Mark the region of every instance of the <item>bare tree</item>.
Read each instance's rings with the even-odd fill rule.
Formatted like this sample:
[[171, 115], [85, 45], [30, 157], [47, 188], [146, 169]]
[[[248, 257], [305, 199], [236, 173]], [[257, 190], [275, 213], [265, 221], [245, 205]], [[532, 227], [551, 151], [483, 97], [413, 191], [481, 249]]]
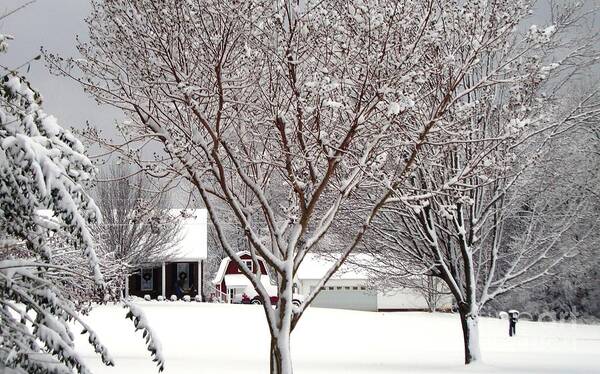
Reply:
[[[576, 252], [569, 258], [559, 264], [543, 278], [511, 294], [503, 295], [491, 305], [490, 309], [500, 310], [514, 308], [526, 311], [534, 316], [549, 314], [557, 318], [567, 315], [584, 321], [586, 317], [600, 316], [598, 303], [596, 279], [599, 271], [597, 234], [587, 238], [584, 233], [594, 226], [600, 206], [599, 162], [598, 121], [569, 133], [568, 137], [553, 140], [551, 148], [553, 152], [547, 152], [535, 173], [535, 179], [552, 181], [553, 189], [567, 196], [573, 196], [573, 191], [586, 197], [585, 208], [588, 216], [582, 219], [559, 241], [558, 246], [568, 247], [573, 240], [581, 242]], [[513, 235], [521, 229], [518, 220], [505, 230], [507, 235]], [[532, 201], [525, 199], [523, 206], [531, 211]], [[523, 191], [523, 195], [532, 194], [537, 191]], [[588, 88], [577, 87], [579, 92]]]
[[120, 269], [118, 279], [122, 286], [125, 277], [135, 272], [142, 264], [162, 262], [173, 254], [173, 250], [180, 241], [181, 220], [176, 216], [170, 213], [171, 202], [166, 192], [154, 186], [143, 174], [133, 172], [131, 168], [121, 165], [112, 165], [98, 173], [98, 181], [94, 191], [95, 199], [103, 217], [102, 223], [93, 227], [93, 232], [97, 242], [99, 252], [112, 258], [112, 264]]
[[[598, 121], [600, 106], [596, 87], [569, 97], [564, 89], [596, 58], [596, 34], [587, 34], [571, 44], [572, 50], [563, 52], [562, 35], [581, 18], [578, 6], [564, 8], [555, 19], [556, 24], [543, 28], [532, 26], [527, 36], [540, 42], [523, 51], [518, 42], [507, 44], [507, 50], [521, 50], [520, 57], [535, 60], [534, 64], [522, 71], [530, 78], [517, 82], [511, 87], [496, 86], [491, 90], [478, 90], [471, 93], [452, 116], [458, 135], [448, 141], [431, 133], [421, 160], [412, 177], [413, 195], [400, 195], [388, 200], [388, 204], [377, 217], [372, 236], [365, 246], [377, 259], [374, 268], [387, 269], [397, 276], [413, 276], [421, 274], [438, 277], [444, 281], [457, 301], [463, 332], [466, 364], [480, 360], [478, 324], [478, 316], [482, 307], [493, 298], [542, 279], [563, 260], [573, 255], [582, 244], [595, 239], [594, 234], [598, 221], [590, 212], [590, 193], [564, 181], [558, 173], [540, 174], [555, 139], [573, 135], [576, 129]], [[486, 66], [462, 82], [469, 88], [479, 74], [488, 75], [505, 56], [496, 53], [488, 55]], [[562, 59], [556, 59], [557, 50], [561, 50]], [[449, 142], [453, 143], [451, 147], [439, 147]]]
[[[452, 147], [453, 133], [463, 142], [464, 122], [452, 120], [458, 112], [469, 113], [468, 98], [480, 91], [493, 91], [495, 87], [524, 86], [543, 68], [539, 62], [526, 60], [525, 51], [542, 48], [552, 29], [535, 30], [521, 39], [516, 34], [517, 25], [531, 10], [527, 1], [504, 1], [485, 6], [478, 2], [396, 1], [363, 2], [331, 1], [161, 1], [131, 0], [95, 1], [89, 22], [90, 42], [80, 44], [81, 59], [63, 60], [55, 56], [47, 56], [52, 69], [78, 80], [98, 101], [122, 109], [131, 118], [120, 127], [126, 143], [116, 144], [91, 131], [86, 135], [133, 162], [148, 173], [174, 181], [183, 178], [191, 184], [207, 209], [222, 248], [240, 267], [263, 299], [271, 340], [271, 373], [292, 373], [289, 336], [309, 304], [364, 236], [378, 212], [392, 198], [419, 201], [429, 196], [414, 188], [412, 176], [431, 137], [442, 140], [437, 149]], [[293, 277], [307, 253], [314, 250], [340, 214], [350, 203], [350, 196], [367, 188], [377, 192], [362, 206], [360, 224], [346, 228], [346, 245], [333, 265], [300, 307], [292, 306]], [[253, 258], [263, 257], [276, 274], [280, 298], [274, 310], [266, 290], [236, 254], [236, 248], [225, 233], [224, 220], [233, 221], [243, 230]], [[145, 146], [158, 143], [163, 149], [151, 158], [143, 158]], [[461, 178], [451, 178], [442, 183], [445, 189], [455, 188]], [[514, 51], [505, 48], [517, 38], [520, 44]], [[487, 63], [490, 53], [500, 56], [492, 66]], [[142, 149], [131, 152], [134, 143]], [[475, 121], [474, 129], [484, 125]]]

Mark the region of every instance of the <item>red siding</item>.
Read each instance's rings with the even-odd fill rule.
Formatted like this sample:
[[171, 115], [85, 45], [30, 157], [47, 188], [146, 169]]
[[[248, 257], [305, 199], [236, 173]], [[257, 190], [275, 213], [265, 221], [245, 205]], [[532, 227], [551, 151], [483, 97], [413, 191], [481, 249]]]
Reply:
[[[239, 265], [234, 261], [230, 261], [224, 274], [243, 274], [240, 269]], [[221, 284], [216, 285], [216, 289], [224, 293], [228, 293], [227, 286], [226, 288], [225, 278], [223, 277]], [[258, 260], [261, 274], [267, 274], [267, 269], [264, 261], [261, 257]], [[253, 258], [248, 254], [244, 254], [239, 257], [243, 260], [250, 260]], [[258, 269], [254, 268], [254, 274], [258, 273]]]

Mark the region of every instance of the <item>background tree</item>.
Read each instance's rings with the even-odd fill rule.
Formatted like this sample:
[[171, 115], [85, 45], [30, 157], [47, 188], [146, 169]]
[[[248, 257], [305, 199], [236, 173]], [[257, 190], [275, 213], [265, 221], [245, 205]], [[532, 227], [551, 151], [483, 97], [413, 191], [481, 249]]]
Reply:
[[[589, 201], [591, 194], [563, 181], [554, 174], [542, 174], [544, 157], [553, 153], [552, 141], [566, 134], [571, 137], [577, 127], [585, 127], [597, 120], [599, 111], [597, 92], [594, 88], [569, 97], [563, 88], [574, 82], [576, 77], [596, 59], [596, 34], [587, 34], [571, 42], [569, 50], [563, 50], [563, 35], [582, 18], [578, 4], [557, 11], [553, 25], [543, 27], [531, 26], [524, 40], [507, 39], [503, 49], [485, 53], [486, 65], [460, 83], [468, 90], [483, 76], [502, 70], [515, 69], [516, 75], [499, 79], [511, 85], [497, 85], [491, 89], [473, 90], [451, 114], [451, 122], [445, 127], [446, 133], [431, 134], [421, 154], [423, 158], [412, 176], [414, 195], [399, 195], [390, 200], [376, 220], [371, 244], [367, 241], [367, 249], [376, 259], [374, 269], [393, 261], [395, 266], [387, 267], [397, 276], [414, 276], [420, 274], [438, 277], [444, 281], [456, 300], [463, 330], [466, 364], [481, 359], [478, 340], [478, 315], [484, 305], [495, 297], [540, 280], [550, 272], [563, 260], [573, 255], [584, 242], [593, 242], [597, 221], [591, 214]], [[495, 8], [473, 3], [464, 7], [475, 13], [496, 12]]]
[[[566, 236], [559, 242], [558, 246], [568, 246], [570, 241], [575, 240], [580, 241], [577, 251], [567, 260], [559, 264], [544, 278], [499, 299], [490, 306], [490, 311], [496, 312], [513, 308], [528, 312], [534, 318], [548, 316], [557, 319], [564, 318], [591, 319], [600, 317], [600, 310], [597, 297], [599, 290], [596, 280], [599, 271], [597, 235], [585, 238], [585, 232], [593, 225], [598, 212], [599, 182], [600, 171], [598, 167], [599, 163], [598, 120], [577, 129], [564, 138], [554, 140], [551, 147], [552, 151], [545, 154], [541, 166], [537, 171], [536, 179], [551, 181], [554, 189], [565, 195], [585, 194], [587, 217], [583, 217], [571, 230], [571, 234]], [[558, 213], [567, 206], [558, 207]]]
[[112, 258], [112, 273], [116, 273], [120, 285], [124, 285], [125, 277], [139, 270], [142, 264], [157, 263], [167, 260], [180, 241], [181, 221], [177, 216], [170, 213], [172, 206], [171, 200], [164, 189], [157, 188], [141, 173], [135, 173], [127, 166], [112, 164], [98, 174], [98, 179], [93, 193], [103, 218], [102, 224], [94, 225], [92, 230], [97, 241], [98, 249], [104, 256]]

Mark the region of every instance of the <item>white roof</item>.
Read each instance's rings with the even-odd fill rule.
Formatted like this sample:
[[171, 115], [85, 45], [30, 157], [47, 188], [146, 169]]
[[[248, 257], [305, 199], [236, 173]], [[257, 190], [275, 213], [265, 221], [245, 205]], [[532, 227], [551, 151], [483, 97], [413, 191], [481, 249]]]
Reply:
[[170, 209], [169, 214], [178, 219], [183, 219], [180, 235], [180, 240], [176, 247], [171, 250], [171, 257], [173, 261], [197, 261], [207, 258], [207, 209]]
[[[308, 253], [305, 257], [296, 274], [296, 277], [301, 280], [306, 279], [321, 279], [339, 257], [339, 254], [332, 254], [332, 257], [325, 257], [321, 255]], [[368, 279], [368, 275], [366, 271], [354, 265], [344, 264], [332, 277], [331, 279], [358, 280], [364, 280]], [[365, 255], [357, 255], [352, 257], [352, 260], [359, 263]]]
[[[330, 257], [309, 253], [305, 257], [296, 274], [296, 278], [301, 280], [306, 279], [321, 279], [333, 264], [335, 260]], [[330, 279], [341, 279], [364, 280], [368, 280], [368, 272], [355, 265], [344, 264]], [[231, 260], [229, 257], [225, 257], [221, 262], [218, 270], [212, 282], [214, 284], [219, 284], [225, 276], [227, 283], [230, 276], [234, 276], [245, 277], [241, 274], [225, 275], [226, 270]], [[351, 257], [353, 262], [358, 263], [368, 260], [368, 256], [359, 254]], [[238, 257], [248, 252], [248, 251], [242, 251], [237, 253]]]

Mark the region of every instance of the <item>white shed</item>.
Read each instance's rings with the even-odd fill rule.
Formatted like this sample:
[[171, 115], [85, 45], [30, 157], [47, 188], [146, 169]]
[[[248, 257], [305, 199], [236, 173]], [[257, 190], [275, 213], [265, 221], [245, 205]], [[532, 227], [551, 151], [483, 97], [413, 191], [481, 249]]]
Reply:
[[[377, 311], [377, 295], [375, 291], [369, 290], [367, 286], [368, 278], [368, 274], [360, 269], [348, 266], [343, 266], [325, 285], [313, 302], [311, 306], [329, 308], [359, 310], [370, 311]], [[297, 272], [295, 283], [300, 294], [307, 295], [316, 287], [320, 280], [331, 266], [334, 261], [314, 254], [307, 254]]]

